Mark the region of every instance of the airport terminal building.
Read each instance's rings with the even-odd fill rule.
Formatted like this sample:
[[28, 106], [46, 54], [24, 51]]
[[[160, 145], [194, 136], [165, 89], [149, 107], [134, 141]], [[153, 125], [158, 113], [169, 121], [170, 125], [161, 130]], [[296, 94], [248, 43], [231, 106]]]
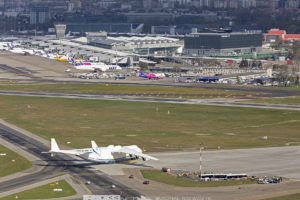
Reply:
[[167, 37], [159, 36], [124, 36], [114, 37], [108, 36], [106, 32], [86, 32], [86, 43], [93, 46], [102, 48], [107, 49], [142, 55], [147, 55], [151, 54], [160, 55], [164, 55], [168, 52], [176, 52], [180, 48], [182, 48], [182, 44], [180, 44], [179, 39]]
[[197, 33], [186, 35], [184, 39], [184, 47], [186, 55], [195, 56], [232, 56], [236, 55], [249, 54], [254, 52], [258, 52], [262, 45], [262, 36], [261, 32], [254, 31], [256, 32], [244, 32], [222, 33]]

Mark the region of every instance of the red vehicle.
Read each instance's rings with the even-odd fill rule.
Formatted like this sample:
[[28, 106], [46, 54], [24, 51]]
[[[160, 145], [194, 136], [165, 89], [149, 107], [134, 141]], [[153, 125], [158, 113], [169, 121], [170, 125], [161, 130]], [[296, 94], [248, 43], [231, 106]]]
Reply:
[[146, 185], [151, 183], [150, 182], [150, 181], [147, 180], [142, 183]]

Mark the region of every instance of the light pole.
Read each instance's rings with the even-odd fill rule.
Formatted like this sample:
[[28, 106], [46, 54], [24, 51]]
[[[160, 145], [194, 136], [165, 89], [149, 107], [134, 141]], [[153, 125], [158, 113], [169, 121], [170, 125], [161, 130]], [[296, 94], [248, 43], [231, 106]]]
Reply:
[[202, 143], [200, 143], [199, 146], [199, 167], [200, 181], [202, 178]]

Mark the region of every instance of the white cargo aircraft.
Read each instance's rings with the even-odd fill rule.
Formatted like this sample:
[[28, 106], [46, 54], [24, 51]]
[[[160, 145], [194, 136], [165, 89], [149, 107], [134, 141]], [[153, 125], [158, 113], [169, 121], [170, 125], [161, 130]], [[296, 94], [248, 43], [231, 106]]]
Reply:
[[58, 145], [55, 139], [51, 137], [51, 148], [49, 152], [46, 153], [57, 153], [70, 154], [78, 156], [86, 160], [87, 160], [100, 163], [112, 163], [125, 161], [134, 160], [141, 158], [143, 161], [150, 160], [159, 160], [156, 158], [142, 153], [142, 151], [139, 147], [135, 145], [125, 146], [119, 146], [110, 145], [106, 147], [98, 147], [98, 146], [95, 141], [91, 141], [92, 148], [77, 149], [69, 150], [61, 150]]

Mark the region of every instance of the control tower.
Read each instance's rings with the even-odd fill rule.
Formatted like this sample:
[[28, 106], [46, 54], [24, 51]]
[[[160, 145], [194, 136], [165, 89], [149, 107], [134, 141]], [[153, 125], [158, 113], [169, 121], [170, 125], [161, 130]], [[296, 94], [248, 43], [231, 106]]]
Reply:
[[57, 24], [55, 25], [56, 35], [57, 39], [63, 39], [65, 37], [66, 29], [66, 25], [64, 24]]

